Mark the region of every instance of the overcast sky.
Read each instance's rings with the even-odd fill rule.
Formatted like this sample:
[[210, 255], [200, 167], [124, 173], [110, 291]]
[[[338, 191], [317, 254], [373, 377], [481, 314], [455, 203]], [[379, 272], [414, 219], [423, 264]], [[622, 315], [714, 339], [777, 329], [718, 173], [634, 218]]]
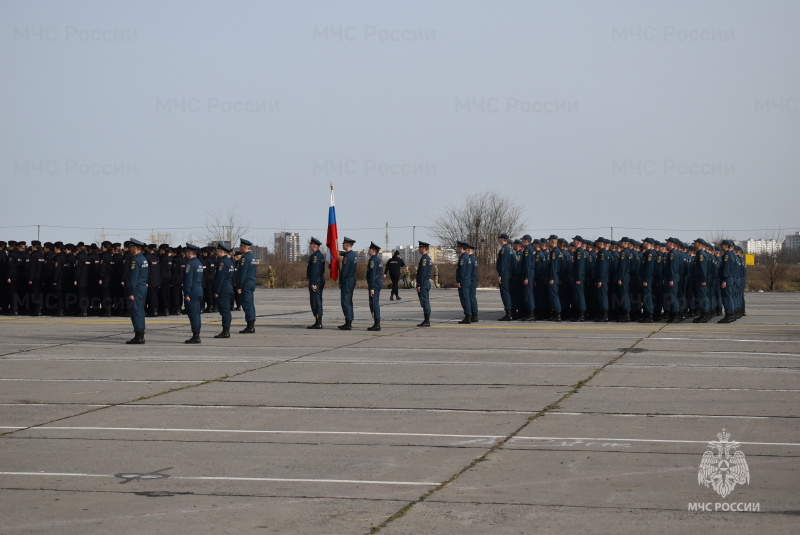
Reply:
[[428, 226], [443, 205], [492, 188], [525, 205], [525, 229], [535, 236], [582, 233], [584, 237], [613, 236], [707, 238], [718, 232], [741, 239], [776, 234], [758, 229], [800, 230], [800, 31], [800, 1], [415, 1], [395, 2], [297, 1], [1, 1], [0, 162], [3, 180], [0, 239], [35, 239], [39, 223], [42, 240], [93, 240], [101, 227], [118, 240], [147, 236], [146, 228], [173, 232], [173, 244], [202, 235], [207, 214], [237, 207], [255, 242], [272, 247], [272, 233], [282, 229], [325, 238], [331, 180], [335, 186], [339, 233], [357, 239], [356, 248], [384, 241], [386, 221], [391, 225], [391, 245], [411, 243], [413, 225], [418, 239], [434, 240]]

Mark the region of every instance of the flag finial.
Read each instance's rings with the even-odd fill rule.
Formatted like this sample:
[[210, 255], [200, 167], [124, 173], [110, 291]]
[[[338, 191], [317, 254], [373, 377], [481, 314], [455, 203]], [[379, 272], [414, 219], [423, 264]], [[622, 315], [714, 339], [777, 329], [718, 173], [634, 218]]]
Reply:
[[330, 186], [331, 191], [335, 190], [334, 189], [333, 183], [331, 181]]

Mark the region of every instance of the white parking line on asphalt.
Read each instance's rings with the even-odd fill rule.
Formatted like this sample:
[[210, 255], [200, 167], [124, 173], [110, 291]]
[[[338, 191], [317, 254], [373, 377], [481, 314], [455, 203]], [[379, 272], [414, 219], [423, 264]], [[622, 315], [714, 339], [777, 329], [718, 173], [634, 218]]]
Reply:
[[[744, 342], [771, 343], [797, 344], [797, 341], [793, 341], [789, 340], [785, 341], [781, 340], [751, 339], [730, 339], [708, 338], [694, 338], [672, 337], [651, 337], [646, 339], [649, 341], [657, 341], [655, 340], [672, 341], [676, 340], [683, 341], [703, 342], [712, 341]], [[771, 333], [765, 333], [766, 335]]]
[[[67, 431], [71, 430], [92, 431], [120, 431], [186, 433], [218, 433], [241, 434], [267, 434], [330, 435], [383, 436], [408, 437], [453, 438], [478, 439], [501, 439], [505, 436], [497, 435], [477, 435], [417, 433], [374, 432], [352, 431], [280, 430], [216, 429], [190, 428], [154, 428], [120, 427], [78, 426], [40, 426], [29, 428], [28, 431], [45, 431], [54, 430]], [[11, 429], [25, 429], [14, 427], [7, 427]]]
[[0, 472], [0, 475], [11, 476], [30, 476], [63, 477], [107, 478], [120, 479], [140, 479], [144, 480], [153, 479], [212, 481], [237, 481], [260, 482], [283, 482], [316, 483], [355, 484], [409, 486], [432, 486], [439, 485], [439, 482], [389, 481], [351, 480], [326, 479], [292, 478], [242, 477], [212, 476], [181, 476], [163, 475], [157, 478], [147, 478], [146, 474], [141, 477], [125, 477], [133, 474], [122, 474], [116, 475], [110, 474], [67, 473], [31, 472]]
[[549, 411], [546, 416], [592, 416], [596, 415], [634, 418], [638, 417], [655, 418], [697, 418], [720, 419], [761, 419], [768, 420], [784, 418], [795, 419], [793, 416], [746, 416], [724, 415], [683, 414], [656, 414], [638, 413], [586, 412], [571, 412]]
[[26, 378], [0, 378], [0, 381], [27, 382], [100, 382], [123, 383], [199, 383], [209, 380], [207, 379], [185, 380], [161, 380], [157, 379], [149, 380], [135, 380], [113, 379], [48, 379]]
[[[664, 439], [642, 439], [620, 438], [601, 438], [579, 437], [530, 437], [518, 436], [512, 438], [510, 442], [521, 441], [545, 441], [549, 442], [556, 441], [604, 442], [611, 442], [616, 443], [629, 442], [666, 443], [709, 444], [709, 440], [686, 440]], [[777, 443], [736, 441], [739, 445], [785, 446], [800, 447], [800, 443]]]

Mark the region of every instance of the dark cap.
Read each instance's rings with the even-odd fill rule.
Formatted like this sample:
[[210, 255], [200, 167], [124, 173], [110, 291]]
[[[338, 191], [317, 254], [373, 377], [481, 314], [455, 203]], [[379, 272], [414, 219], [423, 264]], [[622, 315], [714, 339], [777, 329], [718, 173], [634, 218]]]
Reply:
[[321, 244], [320, 240], [316, 239], [315, 237], [311, 237], [310, 241], [309, 242], [310, 244], [314, 244], [318, 246], [321, 246]]
[[200, 250], [200, 247], [194, 244], [188, 243], [188, 241], [185, 245], [186, 248], [195, 252]]
[[606, 239], [602, 237], [598, 237], [595, 241], [600, 244], [604, 244], [606, 243]]
[[345, 243], [355, 244], [356, 242], [356, 241], [350, 238], [345, 236], [342, 241]]
[[521, 245], [522, 243], [520, 239], [515, 239], [513, 242], [514, 245]]
[[732, 247], [734, 247], [734, 245], [733, 241], [729, 240], [726, 239], [721, 242], [722, 245], [726, 245]]
[[530, 234], [526, 234], [521, 238], [524, 240], [526, 240], [530, 242], [532, 241], [532, 236]]
[[250, 241], [243, 238], [240, 238], [240, 245], [244, 245], [249, 247], [253, 246], [253, 243]]
[[622, 237], [619, 241], [620, 243], [627, 242], [631, 242], [630, 238], [628, 237]]
[[225, 252], [231, 252], [231, 248], [224, 243], [222, 242], [217, 242], [217, 244], [216, 248], [224, 251]]
[[37, 247], [41, 247], [41, 242], [38, 240], [32, 240], [31, 242], [31, 246]]
[[655, 244], [655, 240], [652, 238], [648, 237], [644, 239], [644, 242], [652, 244]]
[[459, 241], [456, 242], [456, 245], [460, 247], [467, 248], [467, 243], [459, 240]]
[[369, 249], [373, 249], [377, 251], [378, 252], [380, 252], [381, 248], [373, 242], [370, 242], [370, 244]]
[[558, 236], [554, 234], [551, 234], [549, 238], [548, 237], [548, 241], [551, 240], [558, 240]]
[[502, 234], [498, 235], [498, 239], [503, 239], [507, 240], [509, 239], [509, 235], [505, 233], [500, 233]]
[[55, 248], [57, 248], [62, 249], [64, 245], [63, 242], [59, 241], [58, 241], [53, 244]]
[[145, 246], [145, 243], [133, 238], [131, 238], [130, 241], [131, 244], [136, 246], [141, 247]]
[[423, 247], [428, 248], [430, 247], [430, 244], [426, 242], [422, 241], [418, 241], [419, 247]]
[[582, 243], [586, 241], [580, 235], [576, 235], [573, 239], [574, 241], [576, 240]]

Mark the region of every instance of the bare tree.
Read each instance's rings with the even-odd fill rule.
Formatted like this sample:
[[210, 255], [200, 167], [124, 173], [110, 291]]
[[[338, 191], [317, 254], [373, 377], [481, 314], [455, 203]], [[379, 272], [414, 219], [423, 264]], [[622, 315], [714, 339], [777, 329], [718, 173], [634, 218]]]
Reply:
[[460, 203], [449, 205], [432, 221], [432, 232], [440, 241], [441, 245], [452, 245], [459, 240], [467, 241], [476, 246], [476, 254], [480, 263], [493, 263], [497, 237], [501, 232], [513, 236], [521, 232], [524, 225], [522, 218], [524, 209], [522, 205], [494, 191], [469, 195]]
[[227, 209], [224, 213], [221, 211], [215, 214], [211, 213], [207, 213], [206, 218], [206, 228], [205, 239], [211, 243], [219, 241], [224, 242], [231, 246], [235, 246], [238, 241], [249, 230], [249, 226], [243, 222], [235, 207]]
[[764, 253], [757, 255], [756, 260], [757, 265], [763, 270], [763, 281], [767, 287], [767, 291], [775, 291], [777, 286], [784, 282], [788, 275], [791, 265], [788, 261], [788, 251], [783, 247], [781, 250], [775, 253]]

